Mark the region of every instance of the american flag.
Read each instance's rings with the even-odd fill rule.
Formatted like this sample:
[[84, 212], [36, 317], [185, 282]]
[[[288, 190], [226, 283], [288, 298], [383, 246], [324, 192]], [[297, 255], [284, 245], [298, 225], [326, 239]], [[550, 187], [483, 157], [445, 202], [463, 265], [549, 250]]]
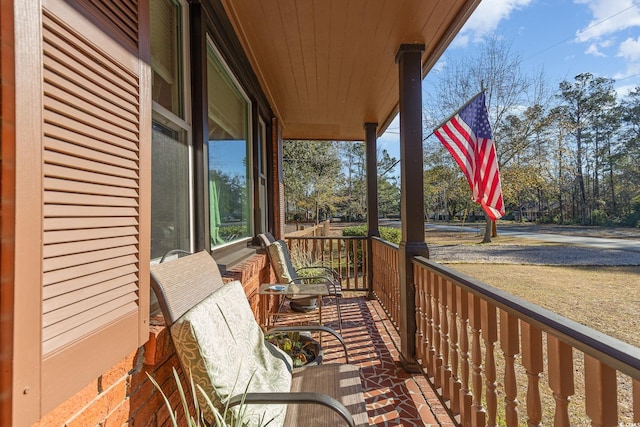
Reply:
[[504, 209], [500, 178], [494, 143], [486, 109], [484, 92], [480, 92], [452, 117], [434, 131], [434, 133], [451, 154], [462, 170], [472, 190], [473, 200], [481, 204], [485, 212], [493, 221], [504, 215]]

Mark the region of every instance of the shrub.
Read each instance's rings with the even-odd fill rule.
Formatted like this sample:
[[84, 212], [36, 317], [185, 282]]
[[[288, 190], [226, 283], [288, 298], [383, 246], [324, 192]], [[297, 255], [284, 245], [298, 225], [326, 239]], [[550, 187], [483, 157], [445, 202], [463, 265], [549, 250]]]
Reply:
[[359, 225], [357, 226], [353, 226], [345, 227], [342, 232], [343, 236], [358, 236], [363, 237], [367, 235], [367, 227], [364, 225]]
[[[381, 238], [386, 241], [395, 244], [399, 244], [401, 239], [401, 230], [399, 229], [388, 227], [380, 227], [379, 230]], [[367, 237], [367, 227], [363, 225], [356, 226], [345, 227], [343, 230], [343, 236], [354, 237]], [[358, 247], [356, 256], [359, 265], [363, 264], [362, 263], [362, 248]]]
[[[401, 239], [401, 230], [396, 228], [388, 227], [379, 227], [380, 237], [384, 240], [395, 244], [399, 244]], [[343, 230], [343, 236], [356, 236], [367, 237], [367, 227], [363, 225], [356, 226], [345, 227]]]

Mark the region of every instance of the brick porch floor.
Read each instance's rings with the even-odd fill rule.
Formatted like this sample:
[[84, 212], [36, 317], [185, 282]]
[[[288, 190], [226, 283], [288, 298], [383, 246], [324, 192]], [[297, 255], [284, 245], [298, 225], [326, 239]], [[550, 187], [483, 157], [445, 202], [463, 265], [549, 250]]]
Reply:
[[[341, 299], [343, 323], [343, 337], [346, 342], [351, 363], [360, 366], [365, 400], [371, 426], [438, 426], [455, 427], [454, 423], [436, 396], [430, 384], [424, 375], [407, 373], [401, 366], [399, 356], [399, 336], [380, 304], [376, 301], [370, 301], [360, 295]], [[342, 348], [338, 342], [327, 335], [323, 339], [324, 356], [323, 363], [333, 363], [344, 362]], [[337, 329], [337, 318], [334, 305], [330, 303], [323, 307], [323, 324]], [[298, 316], [295, 323], [303, 321], [305, 316]], [[292, 318], [287, 318], [286, 323], [294, 323]], [[317, 317], [313, 315], [313, 320], [317, 321]]]

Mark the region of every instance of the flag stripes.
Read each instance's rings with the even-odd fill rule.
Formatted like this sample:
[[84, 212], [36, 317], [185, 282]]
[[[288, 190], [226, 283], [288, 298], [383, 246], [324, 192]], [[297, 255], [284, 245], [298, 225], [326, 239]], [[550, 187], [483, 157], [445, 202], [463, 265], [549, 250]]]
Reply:
[[461, 169], [467, 180], [472, 191], [472, 199], [481, 204], [486, 214], [493, 220], [500, 218], [504, 213], [503, 198], [495, 148], [486, 110], [484, 93], [482, 92], [473, 99], [447, 121], [434, 131], [435, 135], [447, 149]]

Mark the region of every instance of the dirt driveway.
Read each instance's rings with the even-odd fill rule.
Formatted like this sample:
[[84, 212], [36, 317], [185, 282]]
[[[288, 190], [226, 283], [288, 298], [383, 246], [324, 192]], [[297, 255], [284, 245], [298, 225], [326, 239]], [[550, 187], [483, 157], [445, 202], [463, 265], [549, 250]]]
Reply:
[[540, 245], [536, 246], [508, 244], [494, 244], [486, 245], [478, 244], [470, 245], [454, 244], [450, 245], [444, 244], [428, 244], [430, 258], [435, 261], [449, 263], [481, 263], [504, 264], [555, 265], [569, 265], [592, 266], [606, 265], [613, 266], [640, 266], [640, 253], [620, 250], [591, 248], [574, 245]]
[[[598, 237], [611, 239], [640, 240], [640, 230], [631, 228], [615, 228], [522, 224], [499, 224], [498, 229], [499, 238], [494, 238], [491, 244], [479, 244], [484, 224], [465, 226], [477, 229], [477, 238], [462, 238], [461, 233], [450, 232], [428, 231], [426, 237], [431, 259], [436, 261], [450, 263], [481, 263], [504, 264], [555, 265], [597, 266], [601, 265], [618, 266], [640, 266], [640, 252], [596, 248], [570, 244], [556, 244], [540, 242], [522, 241], [501, 237], [500, 230], [517, 231], [587, 237]], [[474, 233], [463, 233], [468, 236]]]

